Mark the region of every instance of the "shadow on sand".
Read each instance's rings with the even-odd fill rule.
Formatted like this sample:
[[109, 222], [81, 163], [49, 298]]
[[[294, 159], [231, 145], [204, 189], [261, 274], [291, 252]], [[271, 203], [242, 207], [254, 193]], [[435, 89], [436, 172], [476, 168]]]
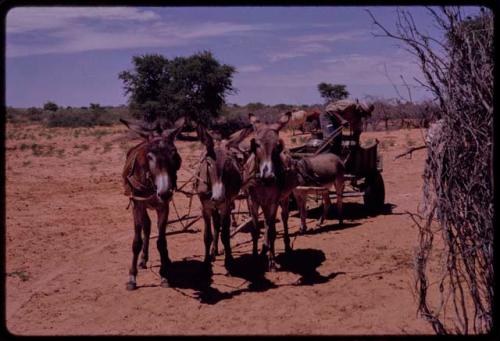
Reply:
[[[282, 286], [311, 285], [326, 283], [343, 272], [335, 272], [325, 276], [318, 273], [317, 268], [325, 261], [325, 255], [321, 250], [311, 249], [298, 249], [286, 254], [277, 254], [276, 261], [282, 271], [292, 272], [301, 276], [298, 281], [288, 284], [277, 285], [266, 278], [266, 261], [263, 256], [254, 257], [250, 254], [244, 254], [235, 258], [229, 273], [234, 277], [242, 278], [249, 284], [245, 287], [235, 287], [233, 291], [223, 292], [212, 286], [213, 280], [213, 272], [200, 261], [192, 259], [172, 262], [169, 267], [167, 278], [170, 287], [175, 289], [189, 289], [194, 290], [194, 295], [189, 295], [179, 290], [183, 295], [196, 299], [205, 304], [216, 304], [221, 301], [232, 298], [246, 292], [262, 292]], [[143, 287], [155, 287], [158, 285], [144, 285]]]
[[276, 257], [276, 261], [281, 267], [280, 271], [288, 271], [297, 274], [301, 276], [295, 285], [311, 285], [325, 283], [334, 278], [340, 274], [346, 274], [343, 272], [333, 272], [326, 276], [321, 275], [316, 269], [325, 261], [325, 255], [321, 250], [313, 249], [296, 249], [298, 250], [293, 250], [288, 253], [282, 253]]
[[[349, 203], [343, 203], [343, 219], [353, 220], [362, 219], [379, 215], [388, 215], [393, 214], [393, 209], [397, 207], [395, 204], [387, 203], [382, 207], [381, 211], [376, 214], [369, 213], [363, 204], [357, 203], [347, 202]], [[323, 206], [321, 205], [307, 211], [307, 219], [319, 219], [322, 215], [323, 210]], [[338, 216], [336, 204], [333, 202], [329, 209], [326, 219], [331, 220], [337, 220]], [[290, 215], [294, 217], [300, 218], [300, 213], [297, 211]]]

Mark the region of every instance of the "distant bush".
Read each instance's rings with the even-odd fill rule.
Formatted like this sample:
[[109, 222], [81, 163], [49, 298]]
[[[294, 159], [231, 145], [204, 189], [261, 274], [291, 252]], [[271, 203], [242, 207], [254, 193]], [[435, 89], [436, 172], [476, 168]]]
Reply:
[[43, 112], [41, 109], [34, 107], [29, 107], [26, 112], [26, 116], [28, 120], [34, 122], [38, 122], [42, 120], [43, 118]]
[[249, 125], [249, 119], [241, 115], [228, 115], [220, 118], [215, 121], [211, 126], [212, 130], [219, 134], [223, 138], [227, 138], [233, 133]]
[[9, 107], [6, 108], [6, 120], [9, 122], [13, 123], [17, 123], [22, 122], [22, 119], [21, 110], [9, 106]]
[[49, 111], [57, 111], [59, 108], [57, 104], [53, 102], [49, 101], [44, 104], [43, 109]]
[[118, 116], [103, 109], [99, 108], [98, 110], [84, 110], [80, 109], [66, 110], [60, 110], [51, 114], [48, 118], [46, 125], [49, 127], [81, 127], [104, 126], [109, 126], [118, 122]]

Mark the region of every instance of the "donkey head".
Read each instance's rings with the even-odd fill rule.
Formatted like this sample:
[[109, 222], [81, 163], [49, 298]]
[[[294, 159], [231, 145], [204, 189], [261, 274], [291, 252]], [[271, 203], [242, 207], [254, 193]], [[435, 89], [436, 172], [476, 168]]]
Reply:
[[137, 133], [145, 140], [144, 151], [141, 156], [137, 161], [144, 171], [149, 173], [155, 186], [157, 197], [162, 201], [169, 199], [176, 185], [176, 174], [181, 165], [181, 159], [174, 144], [174, 140], [184, 126], [184, 118], [181, 118], [174, 123], [174, 128], [163, 130], [157, 126], [153, 128], [149, 128], [137, 122], [132, 122], [120, 119], [129, 129]]
[[251, 152], [255, 155], [255, 159], [257, 170], [256, 176], [261, 178], [265, 182], [269, 183], [275, 180], [279, 171], [278, 166], [280, 163], [280, 154], [284, 148], [284, 144], [283, 140], [279, 138], [279, 132], [289, 121], [291, 116], [291, 112], [287, 112], [282, 115], [277, 123], [271, 124], [263, 124], [254, 114], [249, 114], [249, 119], [253, 126], [255, 134], [255, 138], [251, 140]]
[[232, 155], [231, 148], [238, 148], [238, 146], [248, 135], [252, 133], [252, 128], [250, 127], [237, 132], [232, 135], [227, 139], [220, 140], [216, 140], [204, 126], [198, 124], [197, 132], [201, 142], [205, 145], [207, 150], [206, 159], [208, 166], [207, 172], [208, 179], [211, 185], [211, 200], [215, 202], [221, 202], [225, 200], [229, 194], [237, 194], [241, 185], [241, 177], [238, 170], [235, 157]]

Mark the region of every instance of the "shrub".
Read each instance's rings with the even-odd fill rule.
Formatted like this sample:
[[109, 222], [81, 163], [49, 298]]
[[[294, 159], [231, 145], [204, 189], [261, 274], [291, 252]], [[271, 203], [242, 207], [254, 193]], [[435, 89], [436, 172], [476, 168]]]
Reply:
[[58, 105], [53, 102], [49, 101], [44, 104], [43, 109], [49, 111], [54, 111], [54, 112], [58, 110], [59, 109]]
[[101, 108], [98, 110], [84, 110], [80, 109], [72, 110], [60, 110], [51, 114], [48, 119], [47, 124], [48, 127], [81, 127], [104, 126], [109, 126], [119, 121], [117, 116]]

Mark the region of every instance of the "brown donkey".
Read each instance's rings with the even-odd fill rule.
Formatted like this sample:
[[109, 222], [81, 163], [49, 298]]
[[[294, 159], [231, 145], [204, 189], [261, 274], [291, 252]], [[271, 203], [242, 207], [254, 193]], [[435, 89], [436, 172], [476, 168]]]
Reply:
[[[163, 131], [158, 127], [154, 129], [149, 129], [137, 123], [121, 120], [128, 128], [137, 133], [145, 140], [127, 152], [127, 157], [122, 176], [124, 182], [125, 194], [129, 196], [133, 204], [134, 236], [132, 247], [133, 255], [127, 285], [128, 290], [136, 290], [137, 263], [141, 247], [143, 252], [140, 267], [145, 269], [148, 258], [149, 241], [151, 226], [151, 222], [146, 209], [155, 209], [158, 217], [158, 232], [157, 247], [161, 260], [160, 274], [162, 287], [168, 287], [166, 275], [167, 267], [170, 262], [168, 255], [166, 236], [166, 231], [169, 209], [169, 203], [172, 199], [173, 191], [176, 187], [176, 174], [181, 164], [181, 159], [174, 144], [174, 140], [184, 125], [184, 117], [175, 122], [175, 128]], [[144, 242], [141, 236], [142, 231], [144, 235]]]
[[294, 187], [298, 185], [298, 178], [296, 172], [289, 164], [290, 159], [284, 154], [284, 142], [279, 137], [279, 132], [289, 121], [292, 113], [288, 112], [280, 117], [278, 124], [262, 124], [253, 114], [249, 114], [250, 121], [254, 128], [255, 138], [251, 140], [251, 155], [245, 164], [244, 175], [245, 182], [249, 182], [248, 191], [249, 195], [248, 204], [253, 222], [252, 238], [253, 242], [253, 255], [257, 257], [257, 246], [259, 234], [258, 215], [258, 208], [262, 207], [265, 220], [265, 230], [264, 243], [260, 255], [266, 256], [269, 250], [268, 263], [268, 269], [272, 271], [276, 270], [274, 258], [274, 244], [276, 236], [275, 224], [278, 205], [281, 205], [281, 214], [284, 227], [284, 234], [285, 252], [291, 251], [288, 230], [288, 205], [289, 197]]
[[[205, 127], [198, 125], [197, 130], [200, 140], [206, 147], [206, 152], [199, 166], [197, 181], [195, 185], [202, 207], [202, 213], [205, 225], [204, 233], [205, 255], [204, 262], [208, 267], [218, 253], [218, 239], [220, 230], [225, 253], [225, 266], [229, 273], [233, 261], [231, 253], [230, 236], [231, 210], [243, 184], [242, 173], [242, 164], [238, 157], [239, 151], [238, 146], [252, 131], [251, 127], [235, 133], [228, 139], [219, 141], [215, 140]], [[214, 232], [212, 237], [211, 218], [213, 222]]]

